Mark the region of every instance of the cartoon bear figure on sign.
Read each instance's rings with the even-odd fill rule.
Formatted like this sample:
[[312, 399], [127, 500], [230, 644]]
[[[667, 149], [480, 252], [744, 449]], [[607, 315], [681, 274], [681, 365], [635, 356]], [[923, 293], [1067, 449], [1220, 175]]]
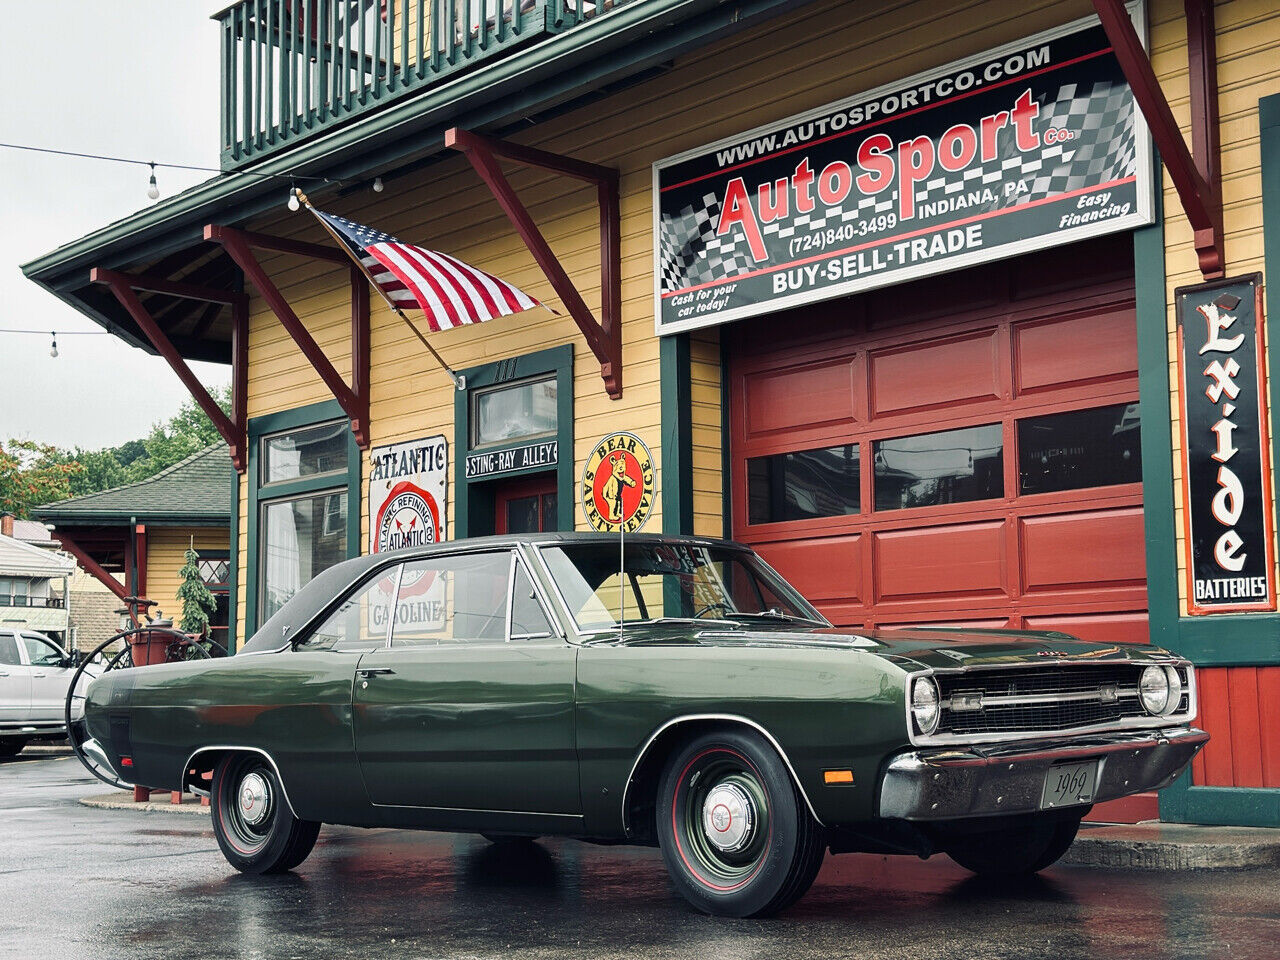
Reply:
[[611, 523], [620, 523], [623, 518], [623, 486], [632, 487], [637, 486], [637, 481], [627, 473], [626, 455], [621, 451], [616, 451], [608, 456], [610, 474], [602, 488], [602, 494], [607, 510], [604, 518]]

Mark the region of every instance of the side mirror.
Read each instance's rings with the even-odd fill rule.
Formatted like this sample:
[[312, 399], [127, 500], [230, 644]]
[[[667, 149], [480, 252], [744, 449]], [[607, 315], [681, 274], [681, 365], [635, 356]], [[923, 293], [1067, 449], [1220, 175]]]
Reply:
[[86, 660], [86, 654], [82, 651], [77, 649], [70, 652], [64, 661], [64, 666], [71, 668], [77, 667]]

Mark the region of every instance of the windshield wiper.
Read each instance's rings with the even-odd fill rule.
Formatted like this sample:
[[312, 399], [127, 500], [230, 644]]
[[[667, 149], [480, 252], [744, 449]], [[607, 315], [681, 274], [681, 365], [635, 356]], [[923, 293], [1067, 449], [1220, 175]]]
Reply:
[[733, 617], [759, 619], [810, 624], [822, 626], [822, 622], [811, 618], [788, 614], [775, 610], [756, 612], [734, 612]]

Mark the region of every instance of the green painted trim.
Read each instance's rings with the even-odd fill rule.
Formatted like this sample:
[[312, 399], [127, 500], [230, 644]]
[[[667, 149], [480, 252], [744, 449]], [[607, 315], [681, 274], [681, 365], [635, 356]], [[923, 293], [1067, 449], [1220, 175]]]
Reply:
[[1160, 794], [1160, 815], [1162, 820], [1217, 825], [1280, 827], [1280, 790], [1263, 788], [1209, 787], [1191, 785], [1191, 773], [1187, 769], [1176, 782]]
[[[267, 495], [261, 495], [259, 480], [259, 441], [264, 436], [284, 430], [296, 429], [328, 421], [346, 421], [346, 415], [335, 399], [249, 419], [248, 424], [248, 460], [247, 469], [249, 480], [246, 545], [245, 638], [252, 637], [258, 626], [258, 586], [259, 564], [258, 547], [261, 507], [262, 503], [334, 487], [338, 477], [328, 476], [271, 484]], [[348, 427], [348, 466], [346, 477], [348, 502], [347, 521], [347, 558], [361, 555], [362, 536], [361, 485], [363, 454]]]
[[[1178, 645], [1178, 585], [1173, 486], [1173, 439], [1169, 403], [1165, 255], [1162, 196], [1155, 190], [1155, 225], [1134, 231], [1135, 307], [1137, 330], [1140, 417], [1147, 587], [1151, 643], [1175, 649]], [[1156, 158], [1157, 183], [1160, 168]]]
[[229, 617], [227, 640], [228, 653], [234, 654], [238, 647], [238, 597], [240, 510], [240, 474], [233, 472], [231, 480], [231, 511], [229, 529], [229, 558], [230, 568], [228, 597]]
[[[480, 529], [491, 532], [494, 525], [492, 487], [487, 485], [517, 477], [545, 471], [534, 469], [515, 471], [498, 476], [468, 480], [465, 475], [466, 456], [472, 451], [469, 424], [470, 398], [473, 390], [511, 381], [552, 373], [556, 374], [558, 459], [556, 474], [558, 529], [569, 531], [574, 529], [575, 490], [573, 344], [554, 347], [458, 371], [466, 380], [467, 389], [454, 394], [454, 522], [450, 539], [466, 539]], [[506, 446], [485, 449], [497, 450]]]
[[730, 386], [728, 373], [729, 369], [729, 353], [727, 340], [722, 327], [719, 332], [720, 398], [721, 426], [720, 431], [721, 453], [721, 481], [722, 535], [724, 539], [732, 539], [733, 534], [732, 515], [733, 496], [732, 487], [731, 428]]
[[692, 459], [691, 388], [691, 360], [688, 334], [677, 334], [660, 338], [660, 387], [662, 467], [660, 490], [664, 533], [687, 535], [694, 534]]

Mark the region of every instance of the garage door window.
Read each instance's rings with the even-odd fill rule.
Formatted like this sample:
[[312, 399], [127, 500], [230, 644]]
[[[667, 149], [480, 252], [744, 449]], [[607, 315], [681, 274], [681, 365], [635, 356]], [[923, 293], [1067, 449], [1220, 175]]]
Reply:
[[755, 524], [857, 514], [860, 510], [859, 447], [856, 443], [748, 459], [748, 479], [749, 523]]
[[1003, 497], [1003, 443], [1000, 423], [876, 441], [874, 449], [875, 510], [891, 510], [984, 500]]
[[1018, 432], [1020, 493], [1031, 494], [1141, 482], [1141, 456], [1138, 406], [1136, 402], [1024, 419], [1017, 423]]

